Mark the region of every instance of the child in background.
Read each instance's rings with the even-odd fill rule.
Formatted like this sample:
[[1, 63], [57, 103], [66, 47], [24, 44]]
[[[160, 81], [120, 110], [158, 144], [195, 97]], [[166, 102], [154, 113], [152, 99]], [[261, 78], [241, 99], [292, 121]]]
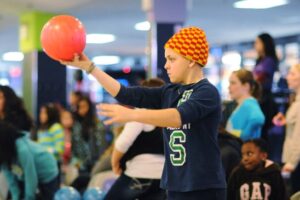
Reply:
[[40, 126], [38, 132], [38, 143], [39, 143], [43, 146], [56, 157], [57, 161], [60, 162], [64, 149], [64, 132], [62, 127], [60, 123], [59, 122], [59, 110], [54, 104], [50, 103], [41, 107], [40, 112], [39, 118], [40, 120]]
[[71, 151], [71, 145], [72, 141], [71, 140], [72, 132], [74, 121], [73, 117], [71, 112], [67, 110], [62, 110], [60, 113], [60, 122], [64, 130], [64, 151], [62, 157], [63, 164], [66, 165], [70, 162], [72, 152]]
[[284, 182], [282, 178], [279, 166], [267, 159], [268, 155], [267, 150], [267, 146], [264, 140], [260, 139], [253, 139], [245, 142], [242, 147], [242, 159], [241, 164], [234, 169], [229, 179], [228, 188], [228, 200], [286, 200], [286, 195]]
[[22, 199], [29, 200], [37, 198], [36, 194], [37, 188], [41, 194], [41, 199], [46, 200], [52, 200], [55, 192], [59, 189], [59, 181], [57, 164], [54, 157], [40, 145], [32, 141], [27, 137], [25, 132], [21, 132], [7, 122], [0, 121], [0, 170], [4, 172], [12, 196], [12, 200], [17, 200]]

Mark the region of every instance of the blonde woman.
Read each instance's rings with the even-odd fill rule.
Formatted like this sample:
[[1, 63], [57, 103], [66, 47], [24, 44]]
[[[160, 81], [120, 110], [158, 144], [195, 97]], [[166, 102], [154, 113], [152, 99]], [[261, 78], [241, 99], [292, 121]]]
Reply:
[[278, 113], [273, 119], [273, 122], [277, 125], [281, 126], [286, 125], [286, 131], [284, 144], [283, 149], [282, 161], [285, 163], [282, 169], [283, 172], [291, 172], [292, 185], [294, 192], [300, 190], [300, 180], [299, 176], [300, 172], [299, 162], [300, 160], [300, 147], [299, 143], [300, 139], [300, 84], [300, 64], [292, 66], [287, 76], [287, 80], [289, 88], [295, 92], [296, 96], [295, 101], [290, 105], [285, 117], [282, 113]]

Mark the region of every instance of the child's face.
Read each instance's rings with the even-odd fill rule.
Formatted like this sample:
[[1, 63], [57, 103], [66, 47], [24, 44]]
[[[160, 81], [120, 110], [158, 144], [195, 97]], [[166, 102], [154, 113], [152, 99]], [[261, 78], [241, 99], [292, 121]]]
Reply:
[[255, 170], [259, 167], [263, 160], [265, 160], [267, 157], [267, 153], [262, 152], [259, 147], [258, 147], [253, 143], [245, 143], [242, 147], [242, 165], [244, 166], [246, 170], [250, 171]]
[[229, 85], [228, 90], [229, 88], [229, 93], [231, 97], [233, 100], [237, 100], [241, 98], [244, 95], [249, 93], [249, 89], [248, 89], [246, 84], [242, 84], [242, 83], [239, 79], [235, 73], [232, 73], [229, 79]]
[[88, 113], [89, 109], [89, 105], [87, 101], [83, 100], [81, 100], [78, 105], [78, 114], [83, 117], [84, 116]]
[[187, 76], [187, 71], [188, 67], [191, 62], [173, 50], [169, 48], [166, 48], [165, 50], [165, 54], [166, 62], [164, 67], [166, 70], [171, 82], [174, 83], [183, 83], [183, 85], [186, 81], [185, 79]]
[[43, 124], [47, 122], [48, 121], [48, 117], [47, 112], [45, 107], [41, 107], [40, 111], [39, 120], [40, 118], [40, 123]]
[[72, 115], [71, 113], [67, 111], [63, 111], [61, 114], [61, 118], [59, 119], [61, 119], [61, 123], [64, 128], [71, 128], [73, 125], [73, 120]]

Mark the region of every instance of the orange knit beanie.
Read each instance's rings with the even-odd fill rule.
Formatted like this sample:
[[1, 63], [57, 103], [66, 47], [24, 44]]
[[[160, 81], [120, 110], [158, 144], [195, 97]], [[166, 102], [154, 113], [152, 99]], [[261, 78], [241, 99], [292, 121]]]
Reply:
[[194, 61], [198, 63], [202, 66], [205, 66], [207, 62], [209, 51], [208, 43], [206, 39], [206, 36], [204, 31], [196, 27], [187, 27], [189, 28], [184, 28], [179, 31], [179, 32], [174, 34], [166, 43], [164, 47], [172, 49], [186, 58], [190, 60]]

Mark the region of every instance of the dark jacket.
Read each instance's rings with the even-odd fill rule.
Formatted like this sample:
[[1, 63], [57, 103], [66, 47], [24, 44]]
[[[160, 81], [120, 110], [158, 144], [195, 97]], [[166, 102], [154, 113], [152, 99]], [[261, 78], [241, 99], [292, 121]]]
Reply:
[[229, 179], [228, 188], [228, 193], [227, 200], [239, 200], [241, 199], [246, 200], [254, 199], [259, 200], [286, 200], [286, 192], [284, 182], [281, 176], [281, 172], [279, 166], [271, 161], [264, 162], [265, 167], [261, 170], [253, 171], [248, 171], [241, 165], [234, 169]]

